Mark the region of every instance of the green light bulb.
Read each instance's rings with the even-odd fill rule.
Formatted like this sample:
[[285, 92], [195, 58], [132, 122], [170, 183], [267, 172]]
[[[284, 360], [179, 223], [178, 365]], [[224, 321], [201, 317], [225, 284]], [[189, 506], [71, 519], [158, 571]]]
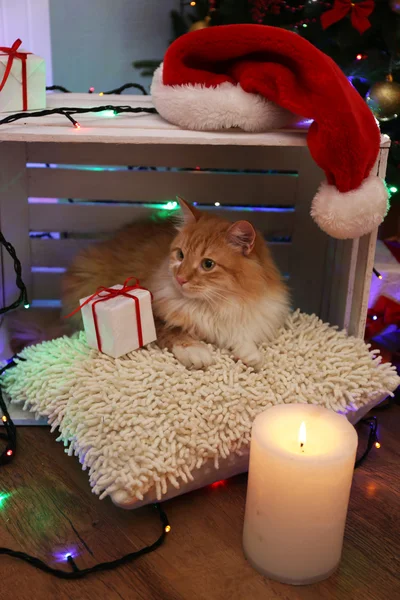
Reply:
[[394, 186], [390, 186], [392, 187], [389, 187], [389, 191], [392, 193], [396, 193], [398, 192], [398, 188]]
[[11, 493], [1, 492], [0, 493], [0, 510], [3, 509], [5, 501], [11, 496]]

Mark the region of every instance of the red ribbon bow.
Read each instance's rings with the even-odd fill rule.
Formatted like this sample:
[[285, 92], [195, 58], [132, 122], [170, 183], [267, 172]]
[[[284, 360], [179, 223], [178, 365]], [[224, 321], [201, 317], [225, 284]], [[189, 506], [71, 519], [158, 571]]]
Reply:
[[366, 339], [371, 339], [378, 334], [389, 325], [393, 325], [400, 326], [400, 304], [392, 299], [385, 296], [380, 296], [376, 302], [374, 307], [368, 310], [368, 314], [366, 330]]
[[23, 106], [24, 111], [28, 109], [27, 79], [27, 70], [26, 63], [28, 54], [32, 54], [29, 52], [19, 52], [18, 49], [22, 43], [21, 39], [17, 39], [11, 47], [0, 47], [0, 52], [8, 56], [8, 60], [3, 78], [0, 84], [0, 92], [2, 91], [6, 83], [12, 68], [13, 62], [15, 58], [20, 59], [22, 63], [22, 84]]
[[321, 23], [323, 30], [342, 19], [351, 11], [351, 22], [353, 27], [362, 35], [371, 26], [368, 18], [375, 8], [374, 0], [363, 0], [362, 2], [356, 3], [351, 0], [335, 0], [333, 8], [325, 13], [321, 16]]
[[[134, 277], [130, 277], [124, 282], [123, 287], [119, 289], [103, 287], [99, 287], [94, 294], [89, 297], [78, 307], [63, 318], [68, 318], [80, 311], [82, 307], [90, 303], [94, 298], [98, 297], [99, 298], [92, 303], [92, 312], [96, 335], [98, 350], [102, 353], [102, 345], [100, 336], [96, 311], [96, 306], [99, 302], [103, 302], [119, 296], [124, 296], [133, 299], [135, 303], [137, 328], [138, 334], [139, 347], [143, 347], [143, 339], [142, 328], [139, 299], [135, 295], [131, 295], [129, 292], [140, 289], [141, 290], [150, 291], [145, 288], [140, 286], [140, 283], [138, 279]], [[128, 285], [129, 281], [135, 279], [135, 285]]]

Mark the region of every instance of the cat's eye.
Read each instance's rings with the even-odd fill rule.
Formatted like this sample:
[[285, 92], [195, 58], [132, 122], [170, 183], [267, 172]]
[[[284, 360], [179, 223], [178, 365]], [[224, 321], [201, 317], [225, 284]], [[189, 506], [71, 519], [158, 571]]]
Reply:
[[213, 269], [215, 265], [215, 263], [212, 259], [206, 258], [202, 260], [201, 264], [202, 268], [206, 271], [209, 271]]
[[184, 256], [184, 255], [181, 249], [177, 249], [176, 254], [177, 259], [181, 261], [183, 260]]

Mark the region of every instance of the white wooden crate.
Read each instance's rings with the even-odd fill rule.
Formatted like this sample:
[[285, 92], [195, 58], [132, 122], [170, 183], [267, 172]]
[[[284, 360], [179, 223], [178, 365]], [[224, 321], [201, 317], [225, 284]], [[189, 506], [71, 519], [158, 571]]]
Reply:
[[[167, 123], [157, 115], [135, 114], [112, 117], [91, 113], [80, 116], [81, 129], [77, 130], [63, 117], [56, 115], [35, 120], [31, 119], [0, 127], [0, 224], [3, 234], [15, 247], [23, 265], [23, 274], [31, 300], [40, 303], [58, 300], [61, 276], [76, 252], [96, 237], [158, 210], [153, 205], [173, 201], [177, 194], [197, 203], [199, 208], [212, 211], [232, 220], [247, 219], [263, 232], [281, 271], [287, 276], [293, 299], [293, 305], [347, 329], [352, 335], [363, 336], [376, 239], [376, 232], [357, 240], [337, 242], [320, 231], [310, 217], [310, 204], [323, 174], [311, 158], [306, 143], [307, 127], [261, 134], [251, 134], [237, 130], [217, 132], [195, 132], [183, 130]], [[77, 106], [112, 105], [151, 106], [151, 98], [139, 96], [97, 96], [86, 94], [53, 94], [48, 96], [48, 106]], [[15, 299], [15, 276], [12, 261], [1, 249], [1, 301], [4, 306]], [[385, 177], [389, 139], [384, 135], [375, 171]], [[60, 232], [59, 239], [29, 238], [29, 232]], [[150, 168], [146, 170], [128, 169], [131, 165]]]

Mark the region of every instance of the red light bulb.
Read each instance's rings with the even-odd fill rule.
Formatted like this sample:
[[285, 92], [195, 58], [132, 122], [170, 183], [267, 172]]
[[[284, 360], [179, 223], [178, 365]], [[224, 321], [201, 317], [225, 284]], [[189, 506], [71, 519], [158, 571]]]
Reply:
[[213, 483], [212, 483], [210, 487], [214, 488], [227, 485], [226, 484], [226, 480], [220, 480]]
[[9, 451], [8, 449], [6, 453], [7, 455], [8, 456], [12, 456], [13, 452], [10, 448]]

